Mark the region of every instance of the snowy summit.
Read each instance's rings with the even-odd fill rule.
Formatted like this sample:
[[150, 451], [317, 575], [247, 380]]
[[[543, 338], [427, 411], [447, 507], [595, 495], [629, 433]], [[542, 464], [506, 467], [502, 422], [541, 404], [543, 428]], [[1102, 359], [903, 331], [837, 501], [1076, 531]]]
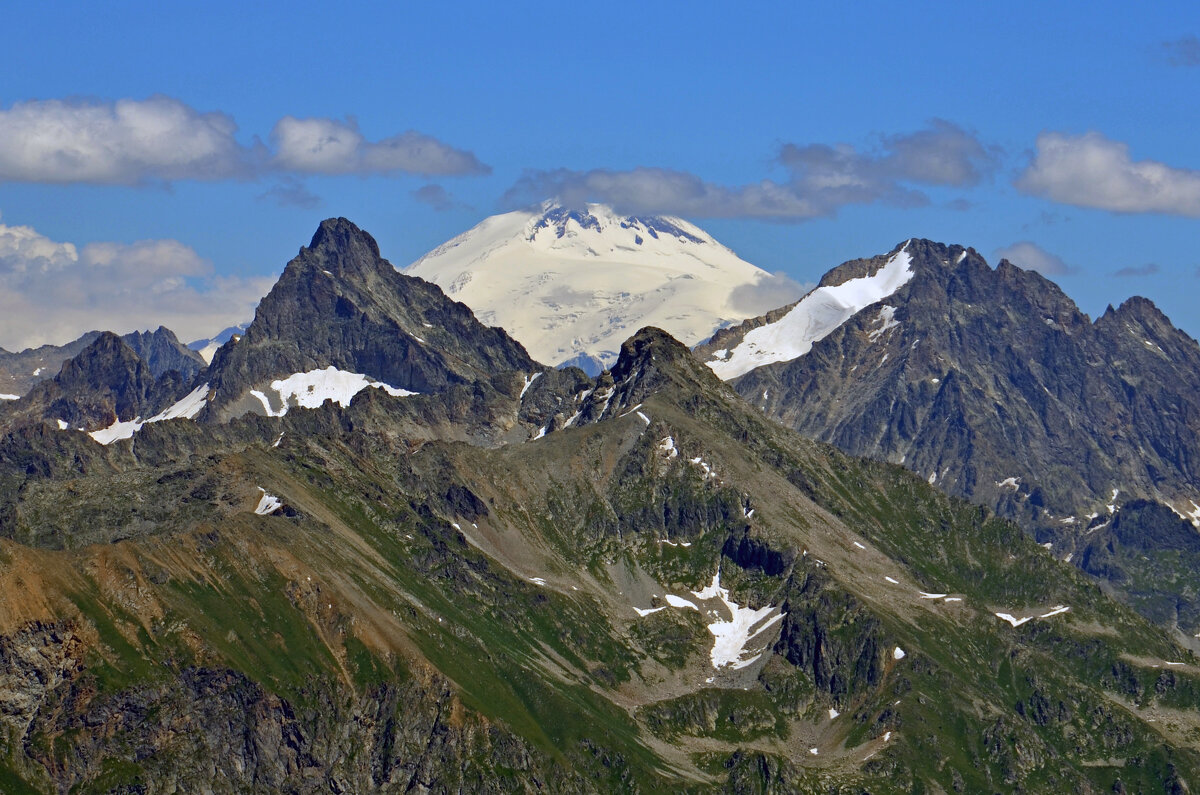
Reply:
[[549, 201], [538, 208], [492, 216], [413, 263], [404, 273], [437, 283], [451, 297], [468, 305], [483, 323], [501, 326], [538, 360], [556, 365], [576, 364], [593, 374], [613, 364], [622, 342], [643, 326], [659, 326], [689, 346], [705, 341], [715, 330], [793, 300], [791, 296], [771, 291], [771, 274], [745, 261], [696, 226], [675, 217], [622, 217], [605, 205], [589, 204], [580, 212]]

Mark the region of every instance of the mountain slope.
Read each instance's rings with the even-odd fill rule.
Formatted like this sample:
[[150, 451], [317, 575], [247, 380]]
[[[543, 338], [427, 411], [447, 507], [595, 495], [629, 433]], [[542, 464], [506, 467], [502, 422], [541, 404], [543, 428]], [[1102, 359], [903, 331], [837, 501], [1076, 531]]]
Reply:
[[[1076, 556], [1086, 539], [1124, 501], [1135, 498], [1158, 500], [1200, 521], [1200, 345], [1178, 330], [1146, 299], [1134, 298], [1092, 323], [1051, 281], [1003, 261], [993, 270], [973, 250], [913, 240], [887, 256], [850, 262], [828, 273], [817, 291], [793, 308], [721, 333], [697, 352], [762, 411], [809, 436], [830, 442], [851, 453], [900, 463], [945, 490], [992, 507], [1032, 529], [1062, 557]], [[757, 337], [791, 338], [782, 332], [820, 293], [883, 277], [887, 264], [902, 256], [911, 257], [909, 280], [871, 302], [854, 304], [802, 352], [794, 344], [773, 362], [754, 369], [729, 367], [761, 354], [752, 345]], [[1189, 635], [1200, 630], [1192, 618], [1185, 627]]]
[[517, 211], [489, 218], [410, 265], [404, 272], [438, 284], [452, 297], [467, 304], [486, 323], [502, 326], [541, 362], [580, 365], [592, 375], [614, 364], [620, 344], [641, 326], [660, 326], [689, 345], [703, 341], [719, 328], [779, 303], [778, 297], [755, 297], [770, 275], [739, 258], [700, 229], [678, 218], [621, 217], [605, 206], [592, 204], [577, 212], [548, 202], [537, 211]]

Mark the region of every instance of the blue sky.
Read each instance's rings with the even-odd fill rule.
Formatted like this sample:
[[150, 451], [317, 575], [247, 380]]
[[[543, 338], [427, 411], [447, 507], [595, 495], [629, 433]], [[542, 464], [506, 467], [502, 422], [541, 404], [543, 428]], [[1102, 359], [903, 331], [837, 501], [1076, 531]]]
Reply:
[[189, 338], [244, 316], [323, 217], [345, 215], [376, 236], [387, 258], [402, 266], [490, 214], [554, 194], [689, 217], [754, 264], [808, 283], [844, 259], [881, 253], [912, 235], [973, 246], [993, 263], [998, 252], [1047, 273], [1093, 317], [1132, 294], [1147, 295], [1190, 335], [1200, 337], [1200, 134], [1200, 6], [1176, 1], [1138, 9], [1120, 3], [858, 3], [852, 16], [818, 4], [756, 4], [734, 11], [725, 3], [553, 4], [289, 4], [258, 8], [212, 1], [205, 4], [28, 4], [16, 12], [0, 65], [0, 347], [64, 341], [95, 325], [123, 330], [165, 323]]

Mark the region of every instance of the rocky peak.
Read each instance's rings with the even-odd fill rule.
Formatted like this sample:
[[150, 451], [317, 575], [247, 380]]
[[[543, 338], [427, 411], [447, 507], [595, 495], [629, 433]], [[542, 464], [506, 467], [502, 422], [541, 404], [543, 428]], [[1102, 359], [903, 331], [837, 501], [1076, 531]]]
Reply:
[[181, 343], [172, 331], [160, 325], [155, 331], [135, 332], [124, 335], [122, 339], [147, 365], [155, 378], [159, 378], [171, 371], [177, 371], [183, 380], [191, 380], [205, 365], [203, 358], [197, 353]]
[[301, 249], [300, 255], [292, 263], [314, 264], [339, 276], [346, 276], [371, 270], [378, 270], [381, 266], [392, 267], [381, 257], [378, 245], [372, 236], [344, 217], [323, 220], [314, 234], [308, 247]]
[[626, 413], [658, 392], [669, 389], [675, 394], [689, 395], [699, 391], [725, 389], [718, 378], [693, 355], [687, 347], [663, 330], [655, 327], [644, 327], [622, 344], [616, 365], [596, 378], [595, 386], [581, 410], [578, 426]]
[[520, 346], [499, 329], [486, 327], [477, 321], [467, 307], [448, 298], [436, 285], [399, 273], [380, 253], [375, 239], [348, 220], [341, 218], [322, 221], [308, 246], [287, 264], [278, 282], [260, 302], [255, 318], [240, 341], [224, 345], [215, 355], [207, 378], [217, 395], [214, 402], [218, 410], [205, 416], [225, 418], [263, 409], [253, 391], [268, 392], [272, 380], [330, 367], [363, 375], [396, 388], [422, 393], [440, 391], [455, 383], [470, 383], [502, 371], [540, 369]]

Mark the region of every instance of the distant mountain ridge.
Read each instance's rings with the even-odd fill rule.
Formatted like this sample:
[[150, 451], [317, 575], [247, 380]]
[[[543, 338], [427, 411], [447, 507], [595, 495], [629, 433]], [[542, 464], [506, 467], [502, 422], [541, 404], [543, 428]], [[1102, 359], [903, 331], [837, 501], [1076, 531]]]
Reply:
[[705, 340], [717, 329], [756, 314], [781, 300], [762, 295], [762, 286], [771, 284], [771, 275], [746, 262], [698, 227], [675, 217], [622, 216], [598, 203], [574, 210], [549, 201], [535, 210], [517, 211], [491, 217], [415, 261], [404, 272], [439, 284], [450, 296], [467, 304], [483, 322], [503, 327], [537, 359], [552, 365], [578, 365], [593, 375], [614, 364], [622, 341], [643, 326], [659, 326], [691, 346]]

